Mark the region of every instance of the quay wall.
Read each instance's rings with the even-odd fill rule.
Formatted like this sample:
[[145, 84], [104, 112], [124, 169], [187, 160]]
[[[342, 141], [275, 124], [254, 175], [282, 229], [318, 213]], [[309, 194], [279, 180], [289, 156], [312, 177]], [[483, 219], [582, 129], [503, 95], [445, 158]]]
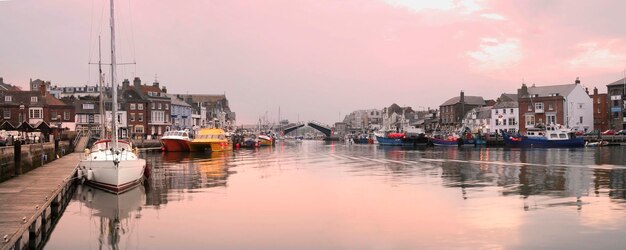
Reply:
[[70, 146], [68, 141], [60, 141], [59, 144], [58, 152], [55, 152], [55, 147], [54, 142], [30, 144], [21, 145], [20, 155], [18, 164], [16, 164], [15, 147], [13, 146], [0, 147], [0, 182], [7, 180], [14, 176], [21, 175], [56, 159], [58, 154], [59, 157], [70, 153], [71, 151]]

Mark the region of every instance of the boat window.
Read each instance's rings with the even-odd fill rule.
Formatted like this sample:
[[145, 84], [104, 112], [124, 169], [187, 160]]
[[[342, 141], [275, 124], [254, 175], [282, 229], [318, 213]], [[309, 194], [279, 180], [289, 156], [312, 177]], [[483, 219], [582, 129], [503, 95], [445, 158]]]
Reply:
[[557, 134], [550, 134], [550, 138], [558, 138]]
[[565, 134], [559, 134], [559, 137], [562, 138], [567, 138], [567, 135]]

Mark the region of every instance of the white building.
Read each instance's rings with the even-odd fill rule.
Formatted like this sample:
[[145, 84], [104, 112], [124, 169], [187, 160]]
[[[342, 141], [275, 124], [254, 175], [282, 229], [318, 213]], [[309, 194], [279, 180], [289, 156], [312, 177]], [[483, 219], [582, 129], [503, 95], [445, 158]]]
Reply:
[[484, 134], [490, 132], [491, 113], [492, 108], [490, 105], [485, 107], [478, 107], [474, 108], [467, 113], [462, 121], [463, 127], [469, 128], [472, 133], [480, 133]]
[[498, 133], [502, 130], [506, 131], [512, 134], [519, 132], [519, 105], [517, 101], [517, 94], [502, 94], [494, 106], [491, 111], [491, 120], [489, 126], [489, 132], [498, 132]]

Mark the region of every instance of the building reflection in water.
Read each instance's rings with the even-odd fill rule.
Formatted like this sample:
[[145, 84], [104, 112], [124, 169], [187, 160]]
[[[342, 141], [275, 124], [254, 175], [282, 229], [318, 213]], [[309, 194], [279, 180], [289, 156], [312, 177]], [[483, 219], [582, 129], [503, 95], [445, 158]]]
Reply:
[[98, 245], [98, 249], [108, 248], [113, 249], [119, 249], [120, 242], [125, 242], [126, 246], [130, 241], [131, 243], [141, 217], [141, 211], [146, 199], [145, 191], [143, 186], [138, 186], [127, 191], [121, 194], [115, 194], [85, 185], [82, 185], [77, 188], [76, 198], [90, 210], [92, 225], [94, 226], [89, 229], [96, 231]]

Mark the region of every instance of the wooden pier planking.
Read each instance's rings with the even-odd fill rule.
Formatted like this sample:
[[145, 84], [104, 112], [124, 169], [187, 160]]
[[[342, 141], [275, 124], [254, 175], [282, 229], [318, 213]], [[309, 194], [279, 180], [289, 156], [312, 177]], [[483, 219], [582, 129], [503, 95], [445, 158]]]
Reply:
[[[74, 153], [62, 157], [21, 175], [0, 183], [0, 250], [12, 249], [23, 234], [28, 231], [31, 224], [39, 219], [44, 210], [49, 208], [54, 198], [61, 193], [66, 186], [73, 178], [82, 153]], [[3, 240], [4, 235], [8, 235], [7, 242]]]

